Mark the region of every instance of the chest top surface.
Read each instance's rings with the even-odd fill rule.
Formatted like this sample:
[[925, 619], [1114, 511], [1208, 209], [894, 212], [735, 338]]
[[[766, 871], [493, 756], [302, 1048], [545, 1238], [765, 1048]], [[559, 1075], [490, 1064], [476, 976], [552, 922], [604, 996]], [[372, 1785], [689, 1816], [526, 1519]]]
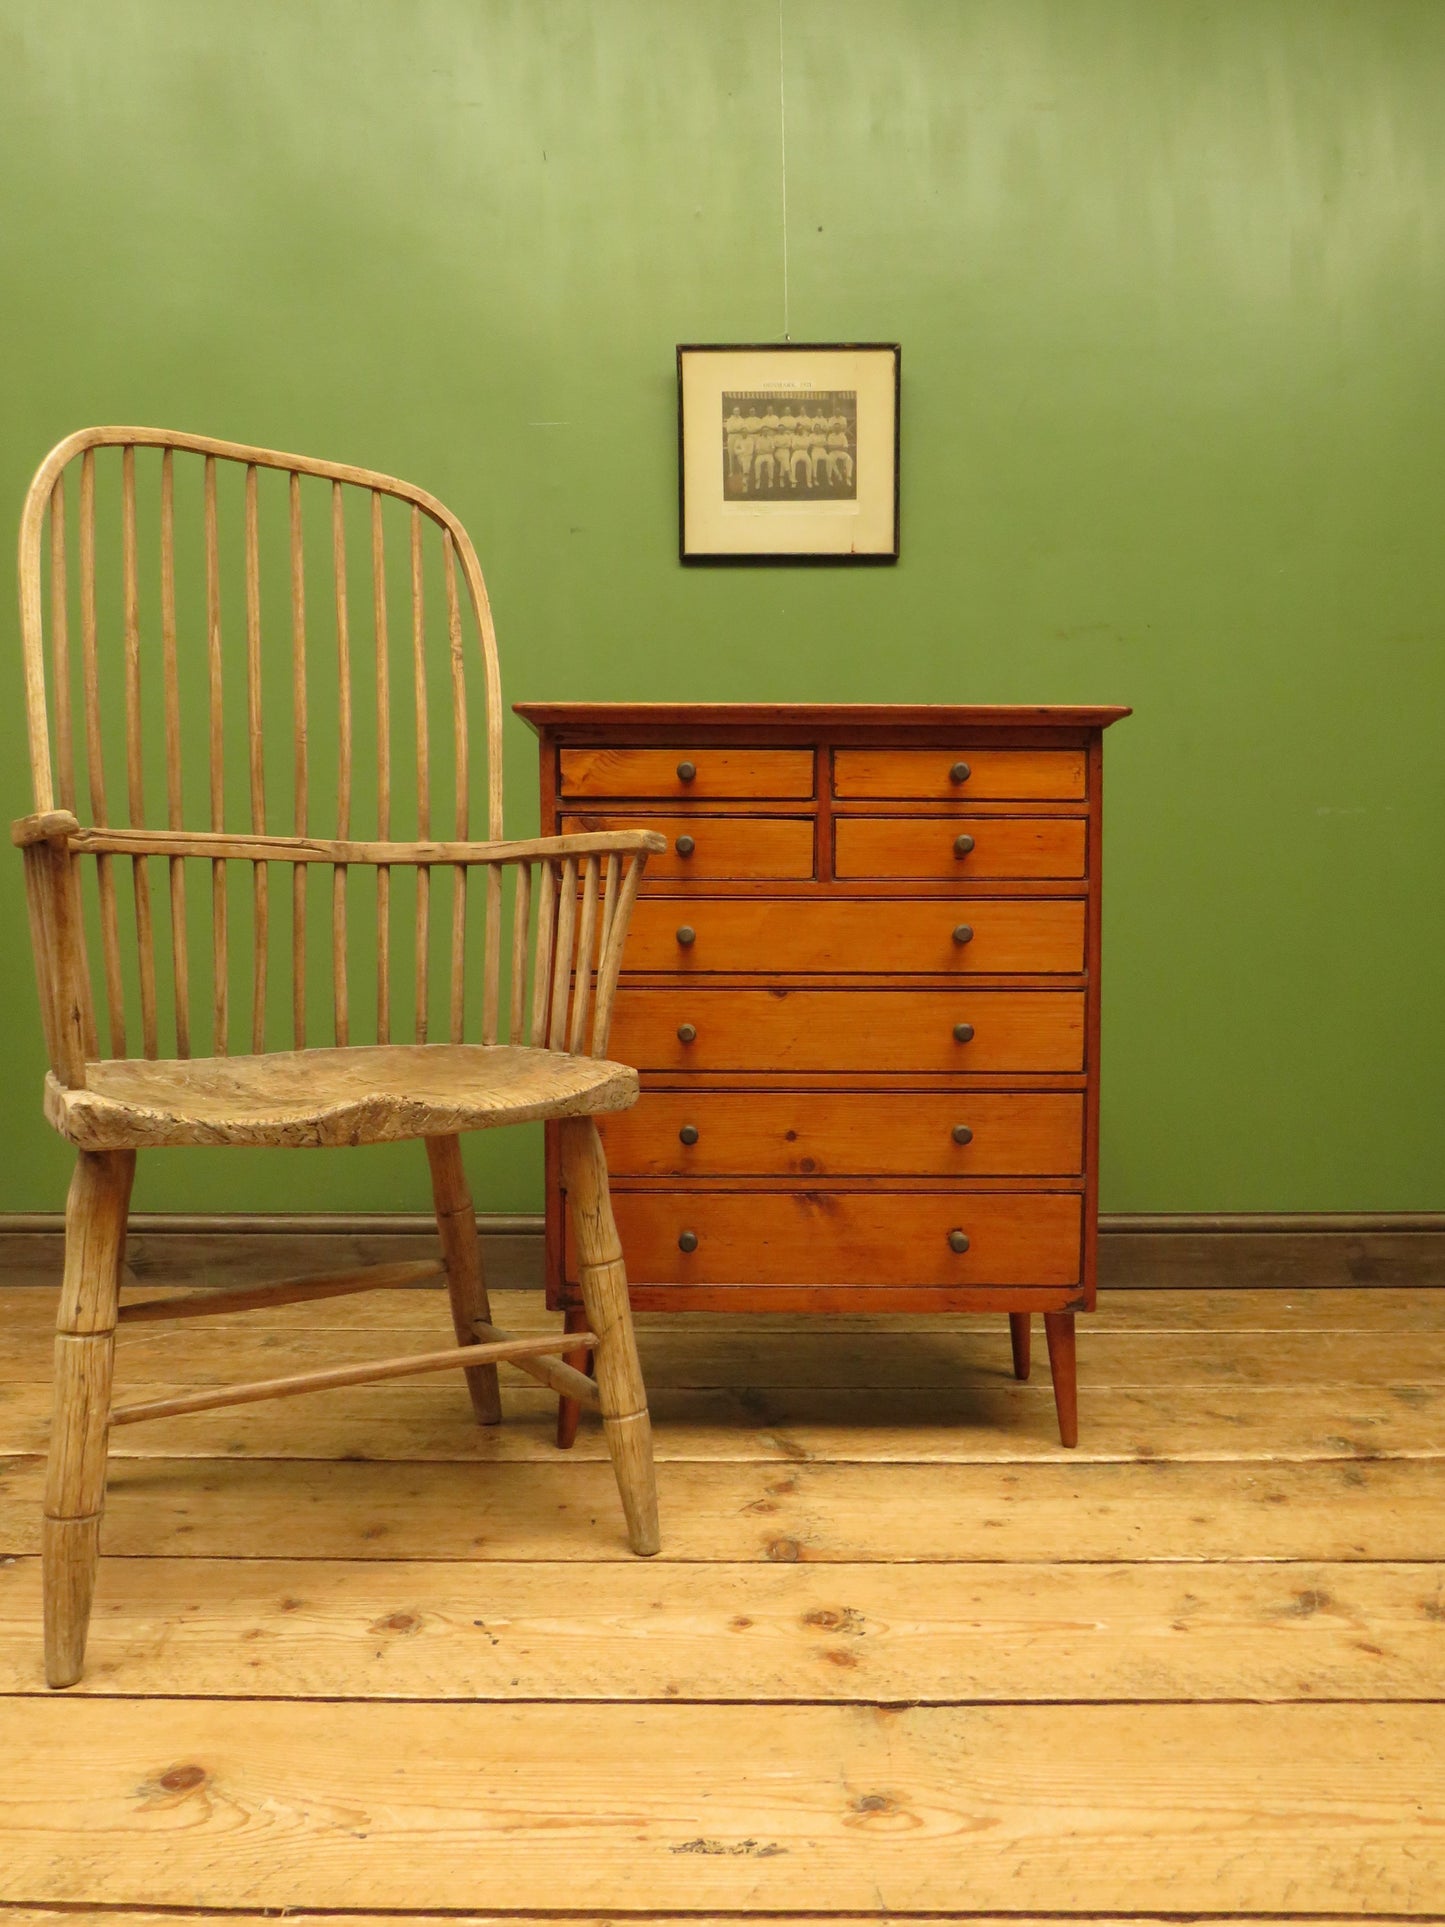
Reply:
[[873, 734], [926, 731], [945, 735], [962, 731], [1098, 731], [1133, 713], [1127, 706], [1075, 705], [985, 705], [897, 704], [536, 702], [515, 704], [514, 708], [537, 732], [561, 738], [599, 732], [610, 736], [621, 730], [665, 734], [681, 729], [802, 736], [854, 731]]

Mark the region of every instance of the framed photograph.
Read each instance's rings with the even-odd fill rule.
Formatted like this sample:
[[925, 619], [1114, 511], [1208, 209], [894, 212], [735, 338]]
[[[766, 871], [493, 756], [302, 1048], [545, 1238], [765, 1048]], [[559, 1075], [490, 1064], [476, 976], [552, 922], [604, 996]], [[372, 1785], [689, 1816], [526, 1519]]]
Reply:
[[873, 563], [896, 561], [899, 551], [898, 457], [900, 347], [896, 344], [789, 344], [785, 345], [682, 345], [677, 350], [679, 413], [680, 555], [684, 562], [824, 561]]

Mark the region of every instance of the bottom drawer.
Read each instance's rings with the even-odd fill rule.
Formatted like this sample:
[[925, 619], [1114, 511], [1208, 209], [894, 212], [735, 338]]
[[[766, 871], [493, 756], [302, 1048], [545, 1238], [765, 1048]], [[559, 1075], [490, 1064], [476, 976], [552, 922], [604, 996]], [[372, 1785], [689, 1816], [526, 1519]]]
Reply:
[[[613, 1187], [613, 1203], [630, 1282], [639, 1285], [995, 1285], [1052, 1286], [1075, 1284], [1080, 1279], [1082, 1202], [1078, 1194], [860, 1193], [631, 1192]], [[575, 1254], [568, 1236], [567, 1275], [576, 1280]], [[968, 1244], [956, 1251], [950, 1236], [961, 1231]]]

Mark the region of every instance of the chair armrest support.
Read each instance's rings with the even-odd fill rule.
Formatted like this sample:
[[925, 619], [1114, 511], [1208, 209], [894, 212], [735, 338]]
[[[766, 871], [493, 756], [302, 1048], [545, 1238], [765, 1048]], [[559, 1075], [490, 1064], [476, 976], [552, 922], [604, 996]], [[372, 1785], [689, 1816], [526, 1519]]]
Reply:
[[70, 836], [80, 825], [69, 811], [40, 812], [16, 821], [11, 837], [22, 850], [31, 936], [35, 958], [43, 1026], [51, 1069], [65, 1089], [85, 1086], [86, 1044], [89, 1030], [78, 883], [70, 850]]

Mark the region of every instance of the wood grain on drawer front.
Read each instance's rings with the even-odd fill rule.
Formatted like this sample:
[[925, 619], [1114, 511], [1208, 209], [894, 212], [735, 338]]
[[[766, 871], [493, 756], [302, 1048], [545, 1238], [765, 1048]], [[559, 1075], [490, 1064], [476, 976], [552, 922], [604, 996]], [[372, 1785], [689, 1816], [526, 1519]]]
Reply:
[[[571, 748], [560, 751], [561, 790], [567, 796], [633, 796], [677, 800], [795, 798], [812, 797], [814, 789], [814, 755], [811, 749], [754, 750], [743, 748], [698, 749], [681, 746], [675, 749], [612, 748]], [[679, 775], [679, 766], [693, 768], [691, 779]]]
[[[835, 819], [835, 874], [842, 879], [886, 878], [969, 881], [977, 878], [1068, 879], [1084, 876], [1087, 826], [1083, 819], [1063, 817], [883, 817], [843, 816]], [[659, 858], [650, 858], [648, 874]]]
[[[613, 1204], [631, 1282], [638, 1284], [868, 1285], [872, 1284], [1053, 1286], [1074, 1284], [1080, 1276], [1081, 1198], [1076, 1194], [850, 1193], [793, 1191], [784, 1193], [632, 1192], [614, 1188]], [[970, 1242], [962, 1254], [950, 1248], [949, 1233], [962, 1229]], [[677, 1240], [686, 1231], [697, 1237], [696, 1249], [685, 1253]]]
[[[966, 804], [970, 798], [1076, 800], [1086, 796], [1085, 751], [957, 747], [953, 749], [880, 750], [843, 748], [834, 753], [834, 792], [838, 797], [922, 798]], [[968, 775], [956, 781], [952, 773], [959, 765], [967, 769]]]
[[667, 851], [649, 856], [641, 887], [646, 892], [660, 882], [731, 880], [807, 879], [813, 877], [815, 833], [812, 818], [733, 817], [696, 815], [664, 817], [623, 810], [615, 813], [565, 812], [560, 817], [560, 834], [644, 828], [661, 832], [668, 840]]
[[[631, 1110], [598, 1118], [613, 1176], [922, 1176], [1069, 1176], [1083, 1170], [1083, 1094], [1070, 1092], [863, 1093], [670, 1091], [648, 1090]], [[955, 1130], [971, 1134], [960, 1144]]]
[[761, 897], [691, 901], [660, 897], [637, 903], [629, 929], [623, 967], [629, 972], [705, 972], [922, 974], [981, 973], [1070, 974], [1084, 968], [1085, 903], [1076, 898], [947, 900], [770, 899]]
[[[1084, 992], [1078, 991], [869, 990], [634, 987], [624, 984], [616, 997], [609, 1056], [648, 1071], [747, 1071], [867, 1073], [1079, 1072], [1084, 1062]], [[963, 1042], [954, 1037], [956, 1025], [972, 1026], [972, 1037]], [[697, 1033], [690, 1043], [678, 1037], [680, 1026]]]

